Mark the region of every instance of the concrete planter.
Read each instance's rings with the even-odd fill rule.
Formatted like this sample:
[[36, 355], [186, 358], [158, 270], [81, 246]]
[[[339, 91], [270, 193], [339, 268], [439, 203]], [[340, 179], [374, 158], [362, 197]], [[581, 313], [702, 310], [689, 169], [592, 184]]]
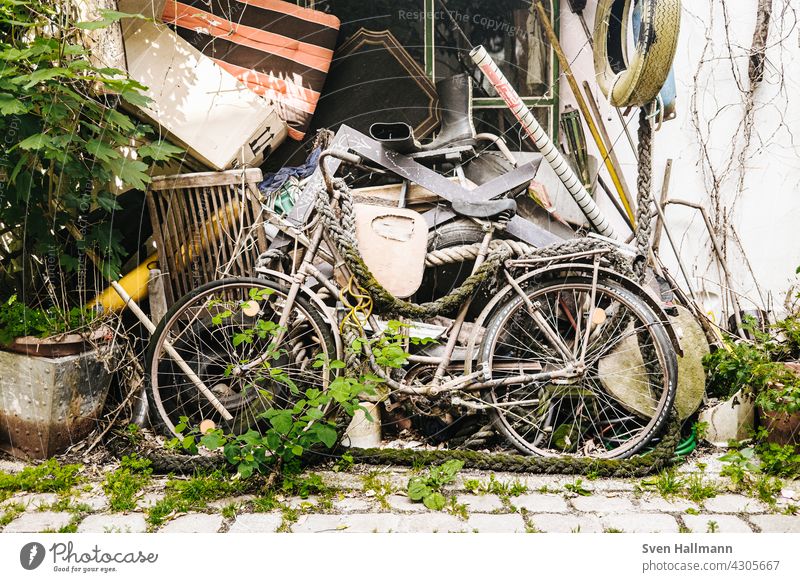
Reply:
[[106, 370], [98, 351], [110, 348], [99, 348], [78, 354], [61, 357], [49, 358], [0, 351], [0, 448], [17, 457], [43, 459], [63, 452], [70, 446], [82, 440], [94, 429], [101, 414], [108, 392], [112, 375]]
[[[759, 408], [759, 417], [763, 426], [767, 429], [768, 433], [767, 442], [783, 445], [787, 444], [800, 445], [800, 412], [796, 413], [773, 412], [765, 411]], [[785, 362], [784, 365], [796, 375], [800, 376], [800, 363], [794, 362]]]

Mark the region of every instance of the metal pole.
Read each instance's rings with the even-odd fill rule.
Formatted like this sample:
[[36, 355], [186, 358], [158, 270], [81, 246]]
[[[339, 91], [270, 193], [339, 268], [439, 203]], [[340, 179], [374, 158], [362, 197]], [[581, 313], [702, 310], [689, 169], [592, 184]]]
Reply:
[[571, 70], [570, 64], [560, 44], [543, 6], [539, 0], [532, 3], [538, 14], [549, 41], [556, 54], [567, 81], [570, 86], [579, 109], [582, 113], [609, 174], [632, 224], [636, 223], [631, 201], [626, 194], [627, 188], [622, 185], [624, 179], [618, 172], [611, 159], [591, 114], [576, 80]]
[[594, 229], [600, 234], [609, 238], [616, 238], [614, 231], [609, 222], [576, 175], [530, 110], [510, 84], [483, 46], [478, 46], [471, 50], [470, 57], [503, 99], [526, 133], [554, 170]]

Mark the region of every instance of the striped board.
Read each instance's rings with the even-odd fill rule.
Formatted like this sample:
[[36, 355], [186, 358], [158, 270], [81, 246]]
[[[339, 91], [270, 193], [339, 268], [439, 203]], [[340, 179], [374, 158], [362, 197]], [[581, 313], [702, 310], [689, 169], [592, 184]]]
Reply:
[[254, 91], [273, 102], [282, 118], [289, 125], [289, 137], [302, 141], [308, 128], [324, 85], [336, 45], [340, 21], [333, 15], [278, 0], [166, 0], [161, 18], [183, 38]]

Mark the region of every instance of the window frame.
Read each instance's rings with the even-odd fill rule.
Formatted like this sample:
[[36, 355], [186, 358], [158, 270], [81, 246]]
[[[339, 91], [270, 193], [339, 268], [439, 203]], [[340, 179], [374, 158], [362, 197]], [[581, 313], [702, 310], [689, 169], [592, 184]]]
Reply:
[[[551, 45], [549, 50], [551, 79], [549, 92], [545, 96], [529, 97], [522, 97], [523, 102], [530, 108], [549, 108], [548, 123], [548, 133], [552, 141], [557, 143], [559, 135], [559, 88], [560, 66], [555, 50]], [[424, 34], [425, 44], [423, 68], [430, 79], [435, 80], [435, 28], [434, 23], [437, 0], [416, 0], [421, 3], [424, 11]], [[474, 97], [473, 102], [473, 109], [500, 109], [507, 107], [502, 98]], [[558, 38], [560, 29], [560, 0], [543, 0], [549, 3], [553, 27]], [[297, 3], [314, 9], [315, 0], [297, 0]], [[476, 4], [482, 1], [489, 2], [492, 0], [476, 0]], [[534, 2], [539, 0], [530, 0]]]

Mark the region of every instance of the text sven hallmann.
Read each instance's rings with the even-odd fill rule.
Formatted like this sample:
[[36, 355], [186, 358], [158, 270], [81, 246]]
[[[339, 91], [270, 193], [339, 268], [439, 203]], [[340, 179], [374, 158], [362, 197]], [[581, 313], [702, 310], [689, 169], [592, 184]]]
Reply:
[[642, 544], [642, 553], [646, 554], [650, 553], [663, 554], [668, 554], [672, 553], [681, 554], [733, 554], [733, 547], [730, 545], [706, 545], [695, 543], [681, 544], [677, 542], [674, 546], [666, 545], [656, 545]]

